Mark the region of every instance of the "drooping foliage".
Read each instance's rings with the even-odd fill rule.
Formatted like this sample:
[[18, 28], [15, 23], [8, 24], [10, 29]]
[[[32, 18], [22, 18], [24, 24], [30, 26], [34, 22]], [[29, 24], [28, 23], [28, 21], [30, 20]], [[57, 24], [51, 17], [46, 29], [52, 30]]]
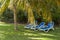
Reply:
[[10, 2], [10, 0], [3, 0], [0, 6], [0, 16], [2, 12], [3, 13], [6, 9], [6, 7], [7, 9]]
[[[16, 8], [15, 11], [17, 11], [16, 13], [19, 12], [19, 9], [21, 11], [22, 10], [22, 13], [24, 12], [24, 13], [26, 12], [26, 14], [24, 14], [24, 17], [26, 15], [27, 18], [28, 18], [28, 22], [33, 23], [35, 22], [35, 19], [41, 18], [40, 20], [47, 22], [52, 21], [52, 20], [58, 23], [60, 19], [60, 16], [59, 15], [60, 15], [60, 1], [59, 0], [19, 0], [17, 1], [17, 0], [10, 0], [15, 5], [16, 5]], [[24, 21], [21, 16], [21, 19], [18, 19], [21, 20], [22, 19]], [[12, 7], [11, 5], [13, 4], [10, 4], [11, 7]], [[4, 1], [2, 3], [6, 1]], [[17, 3], [15, 3], [16, 1]], [[9, 8], [12, 9], [12, 8]], [[14, 1], [14, 2], [13, 2]], [[13, 7], [14, 8], [14, 7]], [[19, 14], [20, 14], [20, 13]]]

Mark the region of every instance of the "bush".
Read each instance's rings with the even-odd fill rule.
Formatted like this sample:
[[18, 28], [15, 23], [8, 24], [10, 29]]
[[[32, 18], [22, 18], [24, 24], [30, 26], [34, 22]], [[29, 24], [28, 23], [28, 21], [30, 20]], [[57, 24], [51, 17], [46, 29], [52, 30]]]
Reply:
[[8, 22], [10, 23], [13, 22], [13, 11], [9, 9], [5, 9], [7, 10], [2, 14], [1, 19], [1, 21]]
[[[14, 18], [13, 11], [9, 9], [5, 9], [7, 10], [2, 14], [1, 19], [1, 21], [9, 23], [13, 23], [14, 21], [14, 20], [13, 16]], [[22, 23], [26, 23], [27, 21], [27, 16], [24, 11], [20, 10], [17, 12], [17, 22], [20, 23], [21, 22]]]

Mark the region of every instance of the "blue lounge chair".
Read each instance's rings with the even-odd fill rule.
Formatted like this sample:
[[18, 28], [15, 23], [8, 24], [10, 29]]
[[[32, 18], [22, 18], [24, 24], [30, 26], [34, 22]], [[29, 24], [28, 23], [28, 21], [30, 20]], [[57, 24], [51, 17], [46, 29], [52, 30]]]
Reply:
[[37, 25], [37, 21], [35, 21], [35, 23], [33, 25], [30, 29], [31, 29], [35, 30]]
[[38, 28], [38, 30], [41, 30], [47, 32], [51, 29], [55, 30], [54, 29], [54, 22], [49, 22], [48, 25], [43, 28]]
[[29, 29], [31, 28], [32, 24], [29, 24], [24, 27], [24, 28]]
[[32, 25], [30, 29], [36, 30], [36, 29], [40, 28], [44, 28], [45, 26], [44, 27], [45, 23], [46, 22], [41, 22], [39, 25], [35, 24]]
[[45, 27], [45, 22], [41, 22], [40, 24], [36, 26], [36, 29], [43, 28]]
[[37, 21], [33, 24], [29, 24], [23, 28], [31, 29], [35, 30], [36, 29]]

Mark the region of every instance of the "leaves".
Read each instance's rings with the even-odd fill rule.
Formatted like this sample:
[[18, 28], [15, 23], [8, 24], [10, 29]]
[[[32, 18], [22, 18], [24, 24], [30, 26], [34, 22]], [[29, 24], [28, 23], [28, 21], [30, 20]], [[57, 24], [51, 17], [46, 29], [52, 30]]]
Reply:
[[3, 4], [1, 5], [0, 10], [0, 14], [1, 16], [1, 12], [2, 14], [6, 9], [8, 6], [10, 2], [10, 0], [5, 0]]

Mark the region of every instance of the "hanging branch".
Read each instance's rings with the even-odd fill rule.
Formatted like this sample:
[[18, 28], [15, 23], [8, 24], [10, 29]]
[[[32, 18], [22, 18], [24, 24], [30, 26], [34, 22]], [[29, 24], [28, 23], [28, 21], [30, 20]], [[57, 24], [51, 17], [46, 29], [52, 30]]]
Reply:
[[0, 8], [0, 15], [4, 12], [7, 7], [8, 9], [8, 6], [10, 2], [10, 0], [5, 0], [1, 7]]

